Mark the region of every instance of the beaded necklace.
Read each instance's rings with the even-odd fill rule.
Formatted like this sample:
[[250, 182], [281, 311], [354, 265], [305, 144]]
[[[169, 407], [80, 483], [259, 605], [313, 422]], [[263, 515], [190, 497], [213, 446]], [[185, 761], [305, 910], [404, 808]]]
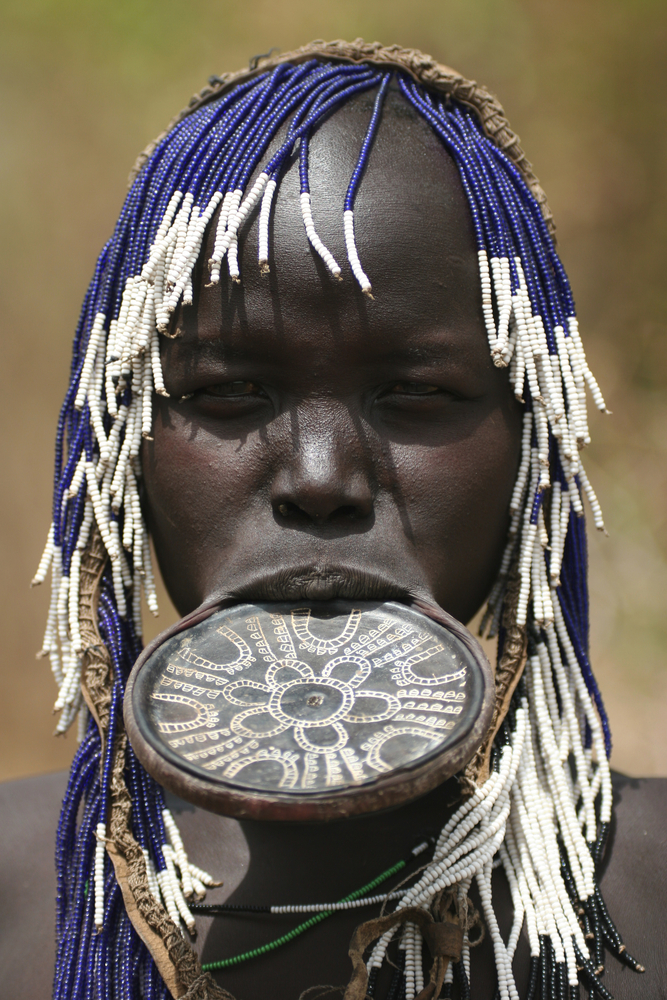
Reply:
[[269, 952], [291, 941], [322, 921], [337, 912], [385, 902], [394, 898], [399, 898], [400, 892], [368, 897], [366, 894], [402, 870], [415, 858], [428, 849], [429, 843], [425, 841], [417, 845], [406, 858], [397, 862], [365, 885], [332, 904], [311, 904], [291, 906], [248, 906], [229, 904], [208, 905], [194, 904], [191, 908], [192, 912], [207, 915], [218, 915], [226, 913], [266, 913], [284, 915], [294, 913], [314, 912], [315, 915], [280, 937], [262, 946], [232, 957], [203, 965], [204, 971], [213, 971], [239, 964]]
[[[510, 508], [511, 526], [498, 577], [488, 601], [483, 628], [498, 639], [499, 678], [515, 644], [530, 642], [524, 676], [507, 680], [509, 711], [496, 725], [463, 783], [470, 794], [441, 832], [431, 860], [416, 882], [397, 898], [398, 907], [428, 908], [437, 893], [451, 889], [463, 905], [475, 879], [494, 950], [500, 998], [519, 1000], [511, 965], [522, 926], [531, 944], [531, 998], [541, 983], [542, 999], [576, 995], [579, 979], [602, 996], [608, 995], [599, 981], [605, 947], [637, 971], [604, 907], [595, 876], [611, 815], [610, 734], [602, 700], [589, 664], [584, 497], [598, 529], [604, 530], [601, 512], [579, 452], [589, 441], [585, 391], [603, 413], [605, 402], [585, 358], [569, 284], [552, 240], [546, 200], [498, 104], [482, 89], [419, 53], [354, 43], [318, 43], [292, 56], [268, 58], [244, 79], [219, 78], [152, 147], [135, 178], [112, 236], [99, 257], [75, 334], [70, 383], [57, 425], [53, 522], [33, 583], [42, 583], [51, 570], [52, 595], [42, 651], [49, 659], [58, 688], [59, 734], [78, 720], [80, 744], [74, 760], [57, 835], [56, 1000], [180, 997], [201, 980], [210, 997], [220, 996], [178, 934], [195, 923], [188, 901], [215, 881], [189, 860], [161, 789], [139, 765], [122, 729], [122, 696], [130, 669], [140, 652], [140, 595], [157, 612], [148, 535], [139, 500], [140, 442], [151, 435], [153, 392], [167, 396], [160, 361], [160, 341], [178, 304], [192, 302], [192, 272], [217, 211], [214, 247], [208, 266], [212, 284], [218, 282], [225, 259], [232, 280], [239, 281], [238, 242], [254, 211], [259, 213], [258, 266], [270, 269], [270, 221], [274, 195], [290, 156], [299, 147], [301, 221], [311, 245], [335, 279], [342, 270], [315, 230], [308, 176], [308, 141], [320, 123], [354, 95], [375, 90], [373, 110], [341, 212], [346, 251], [353, 278], [368, 297], [372, 290], [354, 234], [354, 205], [392, 76], [405, 100], [431, 127], [456, 162], [474, 223], [485, 324], [493, 363], [505, 368], [524, 413], [520, 466]], [[388, 996], [412, 1000], [424, 987], [421, 931], [409, 921], [399, 932], [400, 963]], [[493, 903], [490, 873], [495, 862], [503, 866], [512, 892], [514, 921], [507, 941], [500, 934]], [[442, 993], [469, 996], [470, 942], [464, 936], [461, 962], [448, 967]], [[135, 884], [131, 919], [110, 857], [132, 857]], [[372, 990], [395, 930], [380, 936], [368, 960]], [[161, 946], [149, 951], [132, 923], [149, 919]], [[269, 160], [265, 151], [284, 125], [287, 137]]]

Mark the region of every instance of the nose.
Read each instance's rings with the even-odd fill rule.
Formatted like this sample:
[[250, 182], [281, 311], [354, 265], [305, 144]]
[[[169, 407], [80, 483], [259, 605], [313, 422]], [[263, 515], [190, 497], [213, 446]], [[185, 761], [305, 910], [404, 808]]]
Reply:
[[291, 447], [281, 464], [272, 486], [271, 500], [274, 512], [281, 519], [317, 525], [341, 525], [369, 517], [373, 513], [374, 493], [372, 483], [372, 462], [348, 414], [334, 416], [329, 410], [325, 413], [309, 414], [308, 419], [298, 420], [298, 433], [293, 429]]

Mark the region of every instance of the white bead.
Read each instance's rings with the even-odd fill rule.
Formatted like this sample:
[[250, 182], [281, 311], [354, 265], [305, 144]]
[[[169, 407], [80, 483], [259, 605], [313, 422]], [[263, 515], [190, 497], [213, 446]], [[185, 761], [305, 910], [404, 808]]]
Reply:
[[106, 829], [104, 823], [98, 823], [96, 829], [96, 840], [94, 860], [94, 873], [93, 882], [94, 904], [94, 921], [97, 931], [101, 930], [103, 926], [104, 906], [104, 865], [106, 849]]
[[308, 240], [324, 262], [332, 275], [338, 279], [341, 275], [341, 269], [331, 253], [322, 242], [315, 229], [312, 215], [310, 194], [303, 192], [300, 197], [301, 212], [304, 225]]
[[74, 405], [76, 409], [81, 410], [84, 404], [93, 372], [99, 344], [103, 336], [106, 315], [100, 312], [96, 314], [90, 334], [80, 378]]
[[372, 288], [371, 283], [368, 277], [362, 269], [357, 250], [354, 231], [354, 214], [352, 210], [348, 210], [344, 212], [344, 233], [347, 255], [350, 266], [354, 276], [364, 294], [372, 299]]
[[44, 549], [36, 572], [31, 582], [31, 586], [36, 586], [40, 584], [45, 580], [52, 561], [54, 549], [54, 526], [52, 521], [48, 534], [46, 544]]
[[274, 194], [278, 183], [272, 179], [267, 182], [262, 199], [260, 214], [258, 236], [258, 262], [262, 273], [268, 273], [269, 269], [269, 227], [271, 210]]

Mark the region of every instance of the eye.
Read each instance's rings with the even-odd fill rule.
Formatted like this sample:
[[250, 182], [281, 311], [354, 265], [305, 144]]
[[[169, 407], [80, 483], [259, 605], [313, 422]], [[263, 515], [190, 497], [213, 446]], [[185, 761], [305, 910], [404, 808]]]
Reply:
[[256, 384], [249, 381], [237, 380], [231, 382], [221, 383], [207, 387], [201, 391], [207, 395], [222, 398], [257, 396], [263, 396], [265, 395], [261, 387]]
[[437, 394], [440, 390], [439, 386], [421, 383], [407, 382], [397, 382], [387, 390], [387, 393], [409, 395], [416, 395], [423, 396]]

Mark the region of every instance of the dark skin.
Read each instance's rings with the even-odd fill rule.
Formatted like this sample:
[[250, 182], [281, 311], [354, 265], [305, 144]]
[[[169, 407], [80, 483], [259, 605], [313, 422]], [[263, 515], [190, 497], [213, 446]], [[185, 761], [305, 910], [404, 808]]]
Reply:
[[[0, 820], [2, 824], [2, 862], [0, 866], [0, 993], [12, 1000], [48, 1000], [51, 994], [54, 959], [54, 900], [56, 891], [53, 852], [55, 829], [68, 775], [59, 773], [0, 784]], [[244, 824], [170, 801], [190, 857], [226, 882], [222, 889], [209, 892], [208, 901], [262, 902], [266, 901], [331, 901], [380, 871], [388, 855], [382, 834], [392, 829], [398, 813], [385, 817], [384, 829], [377, 823], [381, 836], [367, 843], [360, 856], [350, 850], [338, 868], [307, 850], [311, 828], [294, 829], [287, 825]], [[664, 860], [667, 847], [667, 779], [631, 779], [614, 776], [614, 820], [601, 882], [602, 893], [629, 950], [644, 963], [648, 971], [640, 977], [608, 956], [603, 982], [617, 1000], [664, 1000], [667, 995], [667, 951], [664, 946], [667, 881]], [[346, 951], [355, 921], [371, 914], [358, 910], [356, 916], [336, 915], [277, 952], [247, 964], [241, 978], [243, 967], [218, 974], [218, 979], [241, 1000], [280, 995], [296, 1000], [303, 988], [320, 983], [345, 984], [351, 971]], [[246, 916], [238, 918], [198, 918], [197, 946], [206, 962], [267, 942], [297, 924], [300, 918]], [[485, 941], [474, 955], [474, 998], [493, 1000], [493, 958]], [[508, 893], [500, 872], [496, 872], [501, 930], [506, 931], [511, 921]], [[514, 967], [521, 998], [526, 997], [527, 947], [522, 941]], [[328, 839], [328, 847], [336, 847], [336, 835], [344, 826], [337, 824]], [[440, 821], [435, 809], [428, 822]]]
[[[345, 266], [343, 283], [334, 283], [306, 241], [298, 209], [298, 170], [293, 166], [283, 179], [276, 201], [270, 277], [259, 276], [254, 227], [241, 240], [242, 286], [208, 287], [205, 267], [198, 267], [194, 307], [183, 309], [174, 322], [175, 339], [163, 342], [164, 379], [173, 398], [157, 400], [153, 442], [144, 446], [145, 504], [162, 572], [173, 601], [183, 615], [210, 598], [228, 595], [255, 599], [421, 597], [467, 622], [481, 605], [496, 575], [507, 531], [509, 501], [518, 465], [521, 417], [504, 372], [492, 366], [483, 323], [472, 224], [455, 167], [427, 125], [392, 91], [356, 204], [357, 240], [363, 265], [373, 282], [374, 301], [365, 300]], [[388, 813], [328, 824], [243, 823], [175, 805], [191, 858], [226, 882], [208, 900], [253, 904], [323, 902], [343, 897], [404, 856], [424, 834], [437, 834], [456, 804], [457, 786], [451, 781], [424, 798]], [[218, 974], [218, 981], [241, 1000], [270, 995], [272, 1000], [295, 1000], [309, 985], [346, 983], [350, 973], [347, 948], [352, 931], [368, 910], [334, 916], [283, 949]], [[343, 265], [342, 202], [370, 113], [369, 98], [361, 96], [328, 121], [312, 140], [310, 173], [316, 226], [323, 241]], [[638, 867], [631, 832], [612, 854], [609, 901], [631, 949], [647, 962], [644, 941], [658, 940], [659, 912], [638, 888], [655, 866]], [[206, 962], [257, 946], [289, 930], [300, 918], [199, 918], [198, 946]], [[610, 958], [608, 983], [618, 997], [664, 997], [659, 968], [641, 979], [618, 969]], [[494, 964], [488, 941], [475, 956], [473, 989], [481, 1000], [494, 996]], [[665, 782], [659, 799], [640, 789], [629, 812], [657, 832]], [[507, 887], [499, 875], [497, 889], [503, 930], [511, 919]], [[527, 948], [523, 941], [516, 959], [517, 985], [525, 991]], [[627, 907], [648, 922], [638, 937], [622, 918]], [[12, 995], [31, 997], [47, 993], [20, 990]]]
[[[170, 399], [158, 399], [153, 440], [143, 450], [147, 511], [163, 576], [177, 608], [183, 615], [211, 597], [228, 594], [273, 598], [354, 596], [417, 596], [436, 602], [459, 619], [467, 622], [484, 600], [495, 576], [507, 533], [508, 505], [518, 466], [521, 416], [504, 371], [493, 367], [484, 330], [472, 220], [454, 164], [425, 122], [410, 113], [401, 95], [391, 94], [357, 201], [357, 239], [367, 271], [373, 276], [375, 301], [364, 298], [347, 269], [342, 283], [333, 281], [307, 243], [299, 212], [298, 171], [295, 164], [278, 187], [272, 241], [272, 276], [259, 273], [255, 227], [242, 239], [242, 286], [207, 287], [207, 271], [201, 267], [195, 304], [175, 318], [176, 338], [164, 342], [163, 367]], [[311, 149], [310, 177], [319, 234], [339, 260], [345, 261], [340, 208], [367, 122], [369, 97], [362, 96], [335, 115], [315, 136]]]

